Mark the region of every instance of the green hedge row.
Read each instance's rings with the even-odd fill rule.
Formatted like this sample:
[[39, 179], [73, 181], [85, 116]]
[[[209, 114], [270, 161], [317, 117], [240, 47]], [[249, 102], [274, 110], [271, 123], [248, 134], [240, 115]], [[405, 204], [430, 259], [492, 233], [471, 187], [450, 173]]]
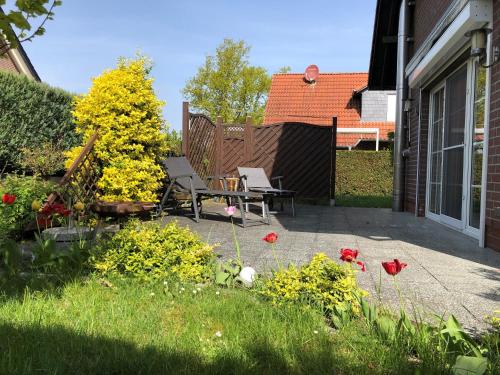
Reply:
[[392, 194], [393, 182], [393, 176], [392, 153], [389, 151], [336, 151], [336, 196], [344, 196], [348, 195], [357, 196], [388, 196]]
[[0, 71], [0, 169], [7, 163], [18, 169], [21, 155], [20, 150], [24, 148], [35, 148], [40, 144], [50, 142], [57, 143], [64, 148], [69, 148], [79, 143], [79, 137], [76, 135], [71, 113], [73, 96], [64, 90], [53, 88], [43, 83], [33, 81], [24, 76]]

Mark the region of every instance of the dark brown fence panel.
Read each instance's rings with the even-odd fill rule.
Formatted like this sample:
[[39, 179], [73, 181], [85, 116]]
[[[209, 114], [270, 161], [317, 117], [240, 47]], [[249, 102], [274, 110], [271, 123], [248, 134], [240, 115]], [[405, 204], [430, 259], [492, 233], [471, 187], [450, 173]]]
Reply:
[[189, 139], [188, 143], [189, 147], [185, 152], [191, 164], [198, 174], [205, 180], [208, 176], [214, 176], [216, 171], [216, 126], [207, 116], [196, 114], [189, 114], [189, 124], [188, 133]]
[[223, 126], [223, 153], [221, 174], [232, 176], [237, 176], [237, 167], [245, 164], [245, 141], [244, 137], [245, 133], [245, 127], [242, 125], [227, 124]]
[[279, 176], [285, 176], [283, 181], [285, 189], [296, 190], [299, 197], [310, 198], [330, 198], [331, 188], [332, 162], [332, 127], [317, 126], [303, 123], [282, 123], [258, 127], [254, 131], [254, 148], [251, 166], [264, 168], [268, 177]]
[[184, 109], [183, 134], [183, 148], [184, 152], [199, 175], [205, 178], [210, 175], [230, 175], [237, 176], [237, 166], [263, 167], [269, 177], [284, 176], [284, 188], [297, 191], [299, 197], [308, 198], [331, 198], [335, 192], [331, 182], [335, 180], [335, 149], [336, 121], [332, 118], [332, 126], [320, 126], [302, 123], [289, 122], [262, 126], [253, 126], [249, 119], [245, 125], [237, 124], [222, 124], [222, 119], [218, 118], [215, 124], [206, 116], [190, 114], [186, 103]]

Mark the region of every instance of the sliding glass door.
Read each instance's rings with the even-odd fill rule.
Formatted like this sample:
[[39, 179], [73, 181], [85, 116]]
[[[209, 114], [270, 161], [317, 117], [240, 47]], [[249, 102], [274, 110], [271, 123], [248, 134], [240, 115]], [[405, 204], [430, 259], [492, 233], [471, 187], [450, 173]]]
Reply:
[[468, 231], [475, 235], [479, 233], [480, 218], [482, 171], [482, 164], [485, 92], [485, 71], [477, 64], [471, 62], [456, 70], [431, 92], [431, 109], [430, 107], [427, 194], [427, 216], [461, 230]]
[[466, 113], [467, 77], [467, 66], [464, 66], [447, 79], [445, 85], [445, 105], [443, 135], [443, 176], [442, 203], [441, 214], [448, 223], [455, 226], [461, 226], [462, 216], [464, 160], [464, 136]]

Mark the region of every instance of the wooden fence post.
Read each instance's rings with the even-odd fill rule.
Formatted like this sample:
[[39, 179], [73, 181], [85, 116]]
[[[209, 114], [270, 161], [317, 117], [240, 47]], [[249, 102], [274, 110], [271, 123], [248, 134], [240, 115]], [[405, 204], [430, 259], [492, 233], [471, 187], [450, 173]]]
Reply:
[[245, 166], [250, 167], [252, 166], [251, 163], [253, 159], [253, 136], [254, 128], [252, 118], [249, 116], [247, 116], [245, 124], [244, 133], [244, 160]]
[[187, 102], [183, 102], [182, 126], [182, 152], [187, 159], [189, 159], [190, 154], [189, 135], [189, 123], [190, 119], [189, 108], [189, 103]]
[[216, 145], [215, 149], [216, 159], [215, 171], [216, 176], [221, 176], [223, 173], [222, 169], [223, 165], [224, 149], [224, 134], [222, 117], [218, 115], [216, 122]]
[[335, 201], [336, 179], [336, 154], [337, 132], [337, 117], [333, 117], [332, 120], [331, 148], [331, 157], [330, 178], [330, 182], [331, 186], [330, 193], [330, 205], [333, 206], [335, 205]]

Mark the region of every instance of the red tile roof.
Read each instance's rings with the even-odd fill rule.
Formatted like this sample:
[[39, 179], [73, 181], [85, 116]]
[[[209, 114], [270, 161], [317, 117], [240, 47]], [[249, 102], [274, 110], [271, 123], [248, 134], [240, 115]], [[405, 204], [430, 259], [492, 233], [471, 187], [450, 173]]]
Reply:
[[[320, 125], [331, 125], [332, 117], [336, 116], [338, 127], [376, 127], [380, 128], [380, 139], [387, 139], [387, 132], [394, 130], [394, 123], [390, 122], [374, 123], [362, 123], [360, 117], [360, 104], [353, 99], [353, 92], [367, 86], [368, 73], [320, 73], [315, 83], [306, 83], [303, 73], [294, 74], [273, 74], [272, 82], [265, 111], [263, 124], [270, 124], [280, 122], [302, 122]], [[337, 137], [338, 146], [353, 146], [361, 139], [375, 139], [375, 134], [347, 134], [339, 133]]]

